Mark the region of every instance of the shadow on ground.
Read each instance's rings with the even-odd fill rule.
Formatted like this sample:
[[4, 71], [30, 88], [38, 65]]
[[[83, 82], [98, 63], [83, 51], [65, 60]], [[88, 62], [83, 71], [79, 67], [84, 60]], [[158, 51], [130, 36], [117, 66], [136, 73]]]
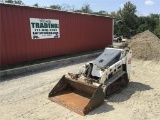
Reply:
[[129, 82], [128, 86], [126, 87], [128, 88], [123, 89], [120, 93], [112, 95], [111, 97], [107, 99], [109, 102], [123, 102], [129, 100], [127, 99], [131, 99], [130, 98], [135, 92], [139, 91], [142, 92], [140, 91], [145, 91], [153, 89], [154, 88], [152, 88], [148, 85], [142, 84], [144, 83], [134, 82]]
[[100, 114], [104, 113], [114, 110], [114, 108], [110, 105], [108, 105], [105, 101], [103, 104], [92, 111], [87, 115], [91, 115]]
[[120, 93], [112, 95], [110, 98], [104, 100], [106, 101], [100, 106], [95, 109], [88, 114], [88, 115], [92, 115], [104, 113], [114, 110], [113, 106], [107, 104], [107, 100], [109, 102], [123, 102], [128, 100], [135, 92], [139, 91], [142, 92], [140, 91], [145, 91], [153, 89], [154, 88], [152, 88], [148, 85], [142, 84], [144, 83], [133, 82], [129, 82], [129, 83], [127, 87], [128, 88], [123, 89]]

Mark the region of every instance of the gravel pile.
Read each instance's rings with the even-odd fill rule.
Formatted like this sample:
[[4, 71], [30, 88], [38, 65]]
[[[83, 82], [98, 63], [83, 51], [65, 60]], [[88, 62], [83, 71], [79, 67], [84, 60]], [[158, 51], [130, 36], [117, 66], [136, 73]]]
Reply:
[[133, 58], [135, 58], [147, 60], [158, 60], [159, 62], [160, 58], [160, 39], [158, 37], [148, 30], [142, 33], [140, 33], [131, 38], [131, 39], [128, 46], [132, 49], [133, 53]]

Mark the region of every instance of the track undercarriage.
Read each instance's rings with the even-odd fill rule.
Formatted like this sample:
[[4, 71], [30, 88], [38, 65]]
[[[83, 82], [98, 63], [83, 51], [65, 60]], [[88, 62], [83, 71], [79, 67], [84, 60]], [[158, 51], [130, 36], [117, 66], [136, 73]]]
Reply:
[[112, 96], [113, 94], [121, 92], [123, 88], [124, 89], [126, 87], [127, 87], [129, 81], [127, 77], [127, 74], [124, 74], [124, 75], [120, 77], [115, 81], [110, 84], [109, 82], [109, 85], [106, 85], [105, 92], [104, 90], [106, 98], [108, 98]]

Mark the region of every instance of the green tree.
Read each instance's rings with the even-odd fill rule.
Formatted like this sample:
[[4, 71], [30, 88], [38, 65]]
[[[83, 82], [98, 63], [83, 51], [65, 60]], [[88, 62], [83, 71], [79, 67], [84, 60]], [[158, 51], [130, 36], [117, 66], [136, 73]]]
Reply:
[[74, 10], [74, 12], [78, 12], [81, 13], [83, 11], [79, 10]]
[[121, 32], [124, 36], [129, 33], [131, 33], [131, 31], [134, 31], [137, 27], [137, 15], [135, 14], [136, 12], [136, 6], [129, 1], [130, 2], [128, 2], [124, 4], [124, 8], [121, 9], [121, 7], [117, 12], [117, 13], [116, 17], [118, 21], [120, 20], [122, 21], [122, 25], [119, 27], [117, 28], [121, 29], [116, 31], [121, 31]]
[[151, 14], [147, 16], [142, 16], [137, 18], [137, 27], [138, 25], [137, 33], [144, 32], [142, 31], [149, 30], [159, 37], [160, 35], [159, 36], [160, 32], [160, 27], [159, 29], [160, 25], [160, 14]]
[[20, 0], [15, 0], [15, 4], [25, 4]]
[[106, 15], [109, 16], [113, 18], [114, 18], [114, 33], [116, 34], [120, 34], [121, 35], [122, 34], [121, 30], [121, 26], [123, 26], [119, 24], [119, 21], [121, 21], [118, 17], [118, 16], [117, 12], [113, 11], [115, 12], [112, 12], [109, 14]]
[[19, 4], [25, 4], [20, 0], [5, 0], [6, 3], [10, 3]]
[[50, 5], [50, 8], [53, 9], [61, 10], [61, 6], [57, 5]]
[[80, 10], [76, 10], [73, 12], [77, 12], [88, 13], [93, 13], [93, 11], [91, 9], [89, 4], [84, 4], [81, 8]]
[[156, 25], [154, 31], [152, 32], [160, 38], [160, 14], [150, 14], [150, 17], [156, 21]]
[[92, 11], [89, 4], [84, 4], [81, 9], [82, 12], [85, 13], [92, 13]]
[[74, 11], [75, 10], [74, 6], [70, 6], [69, 4], [62, 4], [61, 6], [61, 10], [68, 11]]
[[11, 0], [5, 0], [6, 3], [13, 3], [15, 1]]
[[147, 24], [141, 24], [138, 28], [136, 32], [139, 33], [143, 32], [144, 31], [149, 29], [147, 28], [149, 28]]
[[155, 35], [158, 35], [156, 36], [160, 38], [160, 22], [158, 26], [157, 24], [157, 26], [153, 32]]
[[98, 12], [93, 12], [93, 14], [95, 14], [103, 16], [107, 16], [109, 14], [105, 11], [102, 10]]
[[111, 12], [111, 13], [107, 15], [116, 19], [114, 20], [118, 20], [118, 17], [117, 12]]
[[39, 7], [38, 3], [36, 3], [32, 6]]
[[151, 14], [146, 18], [148, 18], [147, 21], [148, 19], [147, 23], [149, 26], [150, 31], [154, 31], [159, 25], [160, 21], [159, 17], [160, 19], [160, 15], [158, 14]]

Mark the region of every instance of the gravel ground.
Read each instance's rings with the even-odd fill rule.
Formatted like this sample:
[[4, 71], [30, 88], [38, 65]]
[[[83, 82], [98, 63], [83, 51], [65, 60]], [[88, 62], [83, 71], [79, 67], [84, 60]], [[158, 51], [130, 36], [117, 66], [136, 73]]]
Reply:
[[72, 65], [64, 66], [60, 66], [57, 68], [49, 68], [45, 70], [41, 71], [33, 72], [16, 76], [9, 76], [1, 79], [0, 86], [0, 119], [3, 120], [73, 120], [77, 119], [88, 120], [100, 120], [104, 119], [117, 120], [159, 120], [160, 116], [160, 74], [159, 76], [160, 70], [160, 61], [152, 62], [154, 61], [145, 61], [133, 59], [132, 64], [132, 68], [131, 79], [129, 84], [127, 88], [122, 91], [121, 93], [113, 95], [113, 96], [105, 101], [102, 105], [91, 112], [85, 116], [81, 116], [59, 105], [48, 100], [48, 94], [53, 87], [58, 81], [60, 77], [68, 72], [72, 72], [77, 70], [85, 62], [80, 62]]

